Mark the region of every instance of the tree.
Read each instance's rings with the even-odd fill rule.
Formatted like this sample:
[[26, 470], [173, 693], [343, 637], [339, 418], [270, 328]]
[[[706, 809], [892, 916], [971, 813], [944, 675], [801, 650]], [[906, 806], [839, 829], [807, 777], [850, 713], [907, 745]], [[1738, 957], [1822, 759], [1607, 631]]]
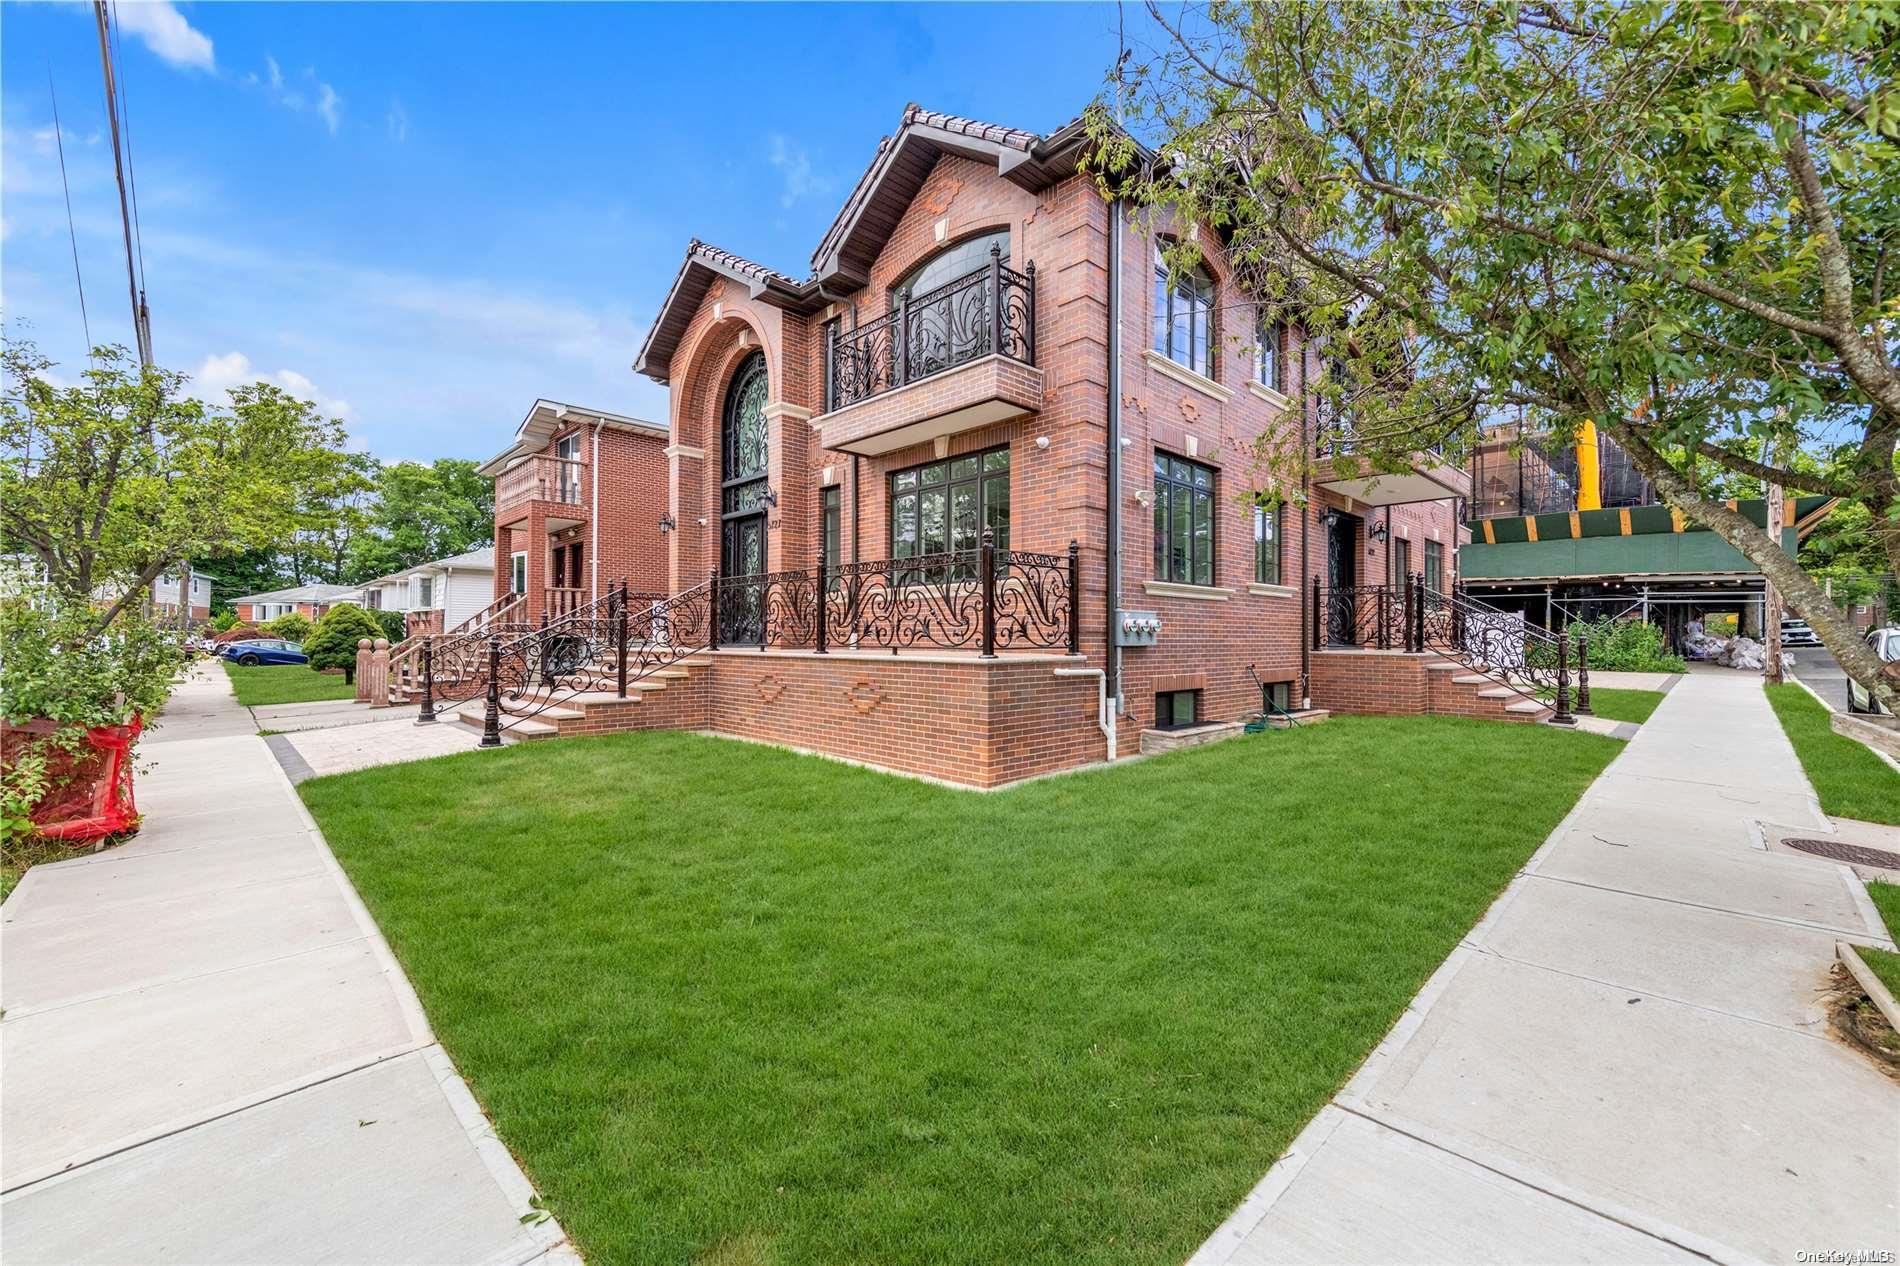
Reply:
[[295, 585], [313, 582], [343, 583], [352, 546], [371, 525], [377, 502], [376, 492], [380, 463], [368, 454], [350, 453], [320, 480], [304, 490], [301, 504], [303, 521], [280, 556]]
[[312, 670], [342, 668], [347, 680], [353, 680], [359, 639], [367, 638], [374, 640], [383, 636], [381, 627], [369, 613], [353, 604], [345, 603], [333, 607], [322, 616], [302, 645]]
[[147, 591], [152, 579], [188, 558], [215, 558], [274, 545], [303, 526], [302, 509], [311, 490], [332, 487], [347, 465], [341, 424], [321, 418], [312, 406], [264, 383], [232, 390], [228, 408], [214, 409], [184, 395], [185, 375], [134, 365], [122, 347], [100, 347], [80, 386], [56, 390], [42, 375], [51, 365], [28, 344], [8, 343], [0, 354], [12, 390], [0, 402], [0, 530], [35, 554], [63, 606], [76, 609], [96, 604], [93, 628], [101, 631]]
[[262, 631], [270, 636], [293, 642], [301, 643], [309, 634], [314, 626], [312, 621], [306, 616], [296, 611], [290, 611], [260, 626]]
[[430, 464], [399, 462], [381, 468], [376, 501], [370, 516], [370, 531], [356, 538], [351, 548], [347, 575], [358, 582], [399, 571], [421, 563], [469, 551], [493, 540], [493, 484], [478, 473], [475, 462], [458, 459], [439, 459]]
[[[1885, 280], [1900, 227], [1900, 90], [1895, 83], [1900, 7], [1876, 3], [1513, 3], [1485, 0], [1426, 6], [1390, 0], [1338, 5], [1294, 1], [1185, 11], [1180, 25], [1149, 9], [1165, 35], [1150, 59], [1126, 64], [1121, 90], [1157, 147], [1147, 151], [1094, 111], [1095, 168], [1159, 216], [1218, 229], [1245, 287], [1326, 342], [1320, 443], [1349, 450], [1341, 461], [1377, 472], [1401, 469], [1428, 446], [1469, 443], [1478, 420], [1512, 407], [1563, 436], [1590, 422], [1612, 436], [1669, 503], [1725, 539], [1756, 564], [1854, 677], [1892, 707], [1900, 700], [1900, 672], [1884, 672], [1805, 570], [1757, 527], [1702, 487], [1707, 468], [1865, 506], [1889, 570], [1900, 565], [1900, 389], [1892, 328], [1900, 303]], [[1195, 248], [1185, 237], [1170, 256], [1183, 263]]]

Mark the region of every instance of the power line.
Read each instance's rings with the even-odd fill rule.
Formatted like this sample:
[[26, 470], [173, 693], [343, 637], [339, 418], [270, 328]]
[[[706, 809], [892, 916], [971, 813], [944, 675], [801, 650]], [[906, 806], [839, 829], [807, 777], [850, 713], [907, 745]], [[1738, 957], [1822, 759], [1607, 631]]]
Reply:
[[69, 227], [69, 234], [83, 330], [85, 336], [87, 356], [91, 357], [94, 345], [91, 337], [76, 240], [76, 231], [71, 204], [70, 191], [63, 151], [63, 129], [60, 119], [52, 74], [49, 66], [48, 71], [49, 89], [55, 126], [55, 135]]

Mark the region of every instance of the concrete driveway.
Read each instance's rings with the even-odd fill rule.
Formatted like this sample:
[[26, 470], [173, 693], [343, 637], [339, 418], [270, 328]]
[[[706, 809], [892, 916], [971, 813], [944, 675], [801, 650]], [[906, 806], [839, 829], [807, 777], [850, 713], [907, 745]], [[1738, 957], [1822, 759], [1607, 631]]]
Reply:
[[1820, 835], [1832, 830], [1752, 674], [1688, 673], [1420, 994], [1363, 1067], [1193, 1259], [1194, 1264], [1256, 1263], [1800, 1261], [1828, 1251], [1900, 1250], [1900, 1086], [1830, 1035], [1822, 1003], [1836, 938], [1891, 945], [1858, 880], [1844, 866], [1764, 848], [1756, 823], [1766, 820]]
[[30, 870], [0, 912], [2, 1083], [0, 1087], [0, 1205], [6, 1263], [516, 1263], [575, 1259], [558, 1226], [531, 1206], [532, 1190], [439, 1046], [403, 973], [221, 671], [198, 669], [175, 695], [151, 741], [140, 746], [139, 802], [148, 825], [126, 846]]

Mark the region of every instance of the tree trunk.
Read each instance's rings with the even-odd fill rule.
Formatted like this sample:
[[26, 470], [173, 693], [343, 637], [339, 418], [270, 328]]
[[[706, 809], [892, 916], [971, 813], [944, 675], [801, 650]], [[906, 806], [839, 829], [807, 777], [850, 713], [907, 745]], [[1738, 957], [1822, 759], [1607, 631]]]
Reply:
[[1651, 447], [1646, 437], [1629, 422], [1611, 423], [1608, 430], [1668, 503], [1721, 537], [1761, 569], [1768, 582], [1776, 587], [1785, 603], [1809, 624], [1846, 673], [1872, 693], [1888, 711], [1900, 715], [1900, 664], [1884, 665], [1821, 589], [1765, 531], [1725, 505], [1703, 499], [1695, 493], [1686, 479]]

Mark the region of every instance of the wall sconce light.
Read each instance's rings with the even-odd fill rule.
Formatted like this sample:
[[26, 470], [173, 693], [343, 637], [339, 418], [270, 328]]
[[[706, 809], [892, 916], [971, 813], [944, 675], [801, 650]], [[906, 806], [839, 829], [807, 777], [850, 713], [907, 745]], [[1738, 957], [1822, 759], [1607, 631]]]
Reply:
[[1340, 521], [1340, 515], [1336, 508], [1327, 508], [1320, 517], [1321, 524], [1328, 530], [1336, 528]]
[[660, 533], [667, 534], [675, 530], [677, 524], [670, 512], [663, 512], [659, 519], [658, 525]]
[[776, 509], [778, 505], [778, 493], [768, 486], [762, 492], [760, 497], [761, 503], [768, 507]]
[[1385, 524], [1381, 523], [1370, 530], [1370, 539], [1376, 542], [1384, 543], [1388, 538], [1390, 532]]
[[1140, 489], [1135, 491], [1133, 495], [1138, 504], [1146, 508], [1152, 508], [1156, 495], [1151, 489]]

